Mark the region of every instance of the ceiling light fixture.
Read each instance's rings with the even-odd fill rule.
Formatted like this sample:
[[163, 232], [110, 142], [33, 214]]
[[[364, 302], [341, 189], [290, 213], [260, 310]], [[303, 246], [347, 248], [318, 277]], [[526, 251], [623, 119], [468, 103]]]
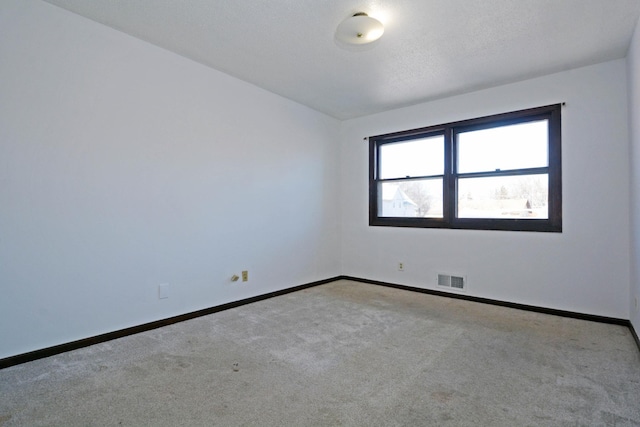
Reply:
[[379, 39], [382, 35], [384, 31], [384, 27], [382, 23], [376, 19], [368, 16], [365, 12], [359, 12], [339, 23], [336, 32], [336, 38], [343, 43], [352, 44], [365, 44], [373, 42]]

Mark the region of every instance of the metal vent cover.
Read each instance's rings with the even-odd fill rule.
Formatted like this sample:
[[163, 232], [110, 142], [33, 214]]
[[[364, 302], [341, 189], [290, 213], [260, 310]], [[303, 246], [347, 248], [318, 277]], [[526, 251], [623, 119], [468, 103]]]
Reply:
[[451, 288], [464, 289], [464, 278], [460, 276], [451, 276], [450, 279]]
[[438, 274], [438, 278], [437, 280], [438, 286], [450, 287], [450, 277], [452, 276], [442, 274]]
[[466, 280], [464, 276], [458, 276], [438, 273], [437, 278], [437, 285], [441, 287], [451, 288], [459, 290], [465, 290], [466, 286]]

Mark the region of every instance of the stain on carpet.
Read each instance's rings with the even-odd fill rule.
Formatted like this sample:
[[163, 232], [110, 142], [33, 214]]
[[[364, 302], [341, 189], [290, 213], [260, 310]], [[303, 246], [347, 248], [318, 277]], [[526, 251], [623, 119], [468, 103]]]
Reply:
[[453, 392], [439, 391], [431, 393], [431, 397], [435, 400], [442, 403], [445, 403], [449, 401], [453, 398], [454, 394]]

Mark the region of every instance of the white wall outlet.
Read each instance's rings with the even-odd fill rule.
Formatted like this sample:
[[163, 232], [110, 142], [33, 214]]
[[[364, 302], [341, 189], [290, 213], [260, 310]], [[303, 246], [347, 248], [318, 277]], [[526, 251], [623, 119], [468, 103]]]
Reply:
[[161, 299], [165, 299], [169, 297], [169, 284], [160, 284], [158, 288], [158, 298]]
[[243, 282], [247, 282], [248, 280], [248, 270], [244, 270], [243, 272], [242, 270], [242, 280]]
[[398, 265], [398, 271], [404, 271], [405, 265], [403, 262], [399, 262]]
[[637, 295], [634, 299], [635, 311], [638, 312], [639, 308], [638, 298]]

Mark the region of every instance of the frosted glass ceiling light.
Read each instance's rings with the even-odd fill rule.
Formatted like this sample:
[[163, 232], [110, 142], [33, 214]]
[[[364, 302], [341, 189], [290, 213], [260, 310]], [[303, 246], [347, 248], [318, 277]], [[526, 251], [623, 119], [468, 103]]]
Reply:
[[337, 28], [336, 33], [336, 38], [343, 43], [352, 44], [365, 44], [370, 43], [380, 38], [384, 31], [384, 27], [382, 23], [376, 19], [368, 16], [365, 12], [359, 12], [341, 22]]

